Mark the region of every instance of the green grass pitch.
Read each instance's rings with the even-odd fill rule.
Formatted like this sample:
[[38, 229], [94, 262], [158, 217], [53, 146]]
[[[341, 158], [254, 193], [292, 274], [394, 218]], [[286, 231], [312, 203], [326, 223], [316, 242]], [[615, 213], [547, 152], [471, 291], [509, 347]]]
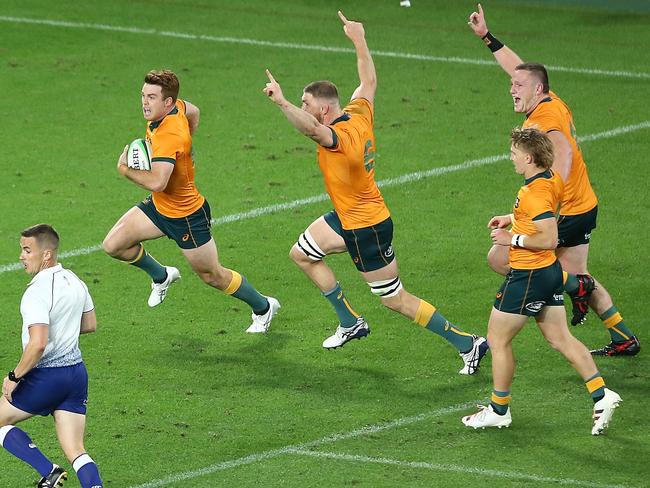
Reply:
[[[513, 426], [500, 431], [469, 431], [459, 420], [491, 392], [490, 358], [473, 378], [456, 375], [462, 364], [451, 345], [380, 306], [345, 255], [329, 258], [353, 306], [362, 312], [372, 327], [371, 336], [332, 353], [321, 349], [321, 341], [333, 332], [337, 319], [327, 303], [287, 257], [300, 231], [330, 207], [328, 200], [295, 203], [324, 193], [313, 144], [294, 130], [262, 93], [269, 67], [289, 98], [298, 104], [303, 86], [316, 79], [332, 79], [346, 100], [357, 85], [356, 63], [335, 11], [364, 22], [380, 82], [376, 100], [377, 175], [396, 224], [395, 246], [406, 288], [431, 302], [462, 328], [484, 334], [492, 301], [501, 280], [484, 263], [490, 243], [486, 220], [510, 209], [521, 181], [506, 159], [473, 167], [465, 163], [507, 153], [509, 130], [523, 119], [512, 111], [508, 77], [495, 65], [470, 62], [494, 59], [465, 24], [474, 4], [468, 1], [413, 0], [411, 9], [399, 8], [399, 0], [291, 0], [230, 2], [213, 0], [4, 1], [0, 14], [0, 83], [3, 95], [3, 171], [0, 202], [0, 367], [11, 370], [20, 356], [20, 297], [29, 278], [16, 268], [19, 231], [38, 222], [52, 223], [62, 235], [63, 262], [88, 282], [97, 307], [99, 330], [80, 341], [91, 379], [86, 446], [99, 465], [106, 487], [330, 487], [583, 486], [646, 487], [650, 476], [648, 323], [650, 208], [647, 197], [650, 130], [650, 12], [645, 2], [549, 2], [485, 0], [484, 6], [491, 31], [524, 59], [548, 64], [552, 88], [571, 106], [600, 209], [590, 257], [590, 271], [605, 285], [644, 349], [638, 357], [596, 360], [607, 381], [625, 399], [605, 437], [590, 437], [591, 403], [581, 380], [564, 360], [548, 347], [532, 322], [515, 340], [518, 367], [513, 388]], [[202, 120], [195, 141], [198, 187], [211, 203], [221, 261], [245, 275], [261, 292], [279, 297], [283, 307], [267, 336], [245, 335], [250, 316], [246, 307], [199, 282], [173, 243], [163, 238], [146, 246], [162, 262], [178, 266], [183, 276], [160, 308], [147, 308], [149, 281], [143, 273], [106, 257], [97, 247], [118, 217], [147, 194], [117, 174], [114, 163], [125, 144], [144, 133], [139, 96], [144, 72], [166, 66], [178, 72], [182, 96], [202, 108]], [[38, 418], [21, 424], [44, 452], [71, 472], [66, 487], [80, 487], [56, 442], [51, 418]], [[0, 488], [28, 488], [37, 478], [31, 469], [4, 452], [0, 454]], [[592, 313], [585, 325], [572, 331], [590, 347], [603, 346], [610, 337]], [[255, 212], [276, 204], [288, 204], [274, 212]]]

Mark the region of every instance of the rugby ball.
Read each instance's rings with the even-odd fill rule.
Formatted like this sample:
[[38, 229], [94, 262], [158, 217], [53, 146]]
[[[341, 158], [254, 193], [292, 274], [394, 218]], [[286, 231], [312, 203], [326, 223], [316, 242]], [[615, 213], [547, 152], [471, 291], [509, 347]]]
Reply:
[[152, 154], [151, 145], [146, 139], [138, 138], [129, 144], [127, 152], [127, 163], [128, 167], [139, 170], [151, 170], [151, 156]]

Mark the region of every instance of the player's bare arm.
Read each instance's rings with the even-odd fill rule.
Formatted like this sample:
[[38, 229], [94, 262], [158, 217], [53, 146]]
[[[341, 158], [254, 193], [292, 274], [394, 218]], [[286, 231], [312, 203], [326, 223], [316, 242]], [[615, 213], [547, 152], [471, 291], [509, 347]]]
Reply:
[[83, 313], [81, 319], [80, 334], [92, 333], [96, 331], [97, 326], [97, 322], [95, 310], [94, 309], [90, 311]]
[[151, 191], [158, 192], [162, 191], [166, 188], [175, 165], [165, 162], [153, 162], [151, 170], [138, 170], [128, 167], [127, 162], [127, 156], [128, 144], [118, 159], [117, 168], [121, 174], [141, 187]]
[[[25, 348], [18, 364], [13, 370], [16, 377], [21, 378], [23, 377], [36, 366], [42, 357], [48, 342], [49, 328], [47, 324], [32, 324], [29, 328], [29, 340]], [[3, 384], [3, 394], [7, 399], [11, 401], [11, 394], [16, 387], [17, 383], [6, 378]]]
[[291, 124], [300, 132], [321, 145], [328, 147], [332, 146], [333, 140], [331, 129], [319, 122], [314, 116], [298, 107], [287, 101], [283, 94], [280, 86], [271, 73], [267, 68], [266, 73], [269, 81], [263, 90], [267, 97], [273, 101], [280, 109]]
[[573, 150], [569, 141], [563, 133], [559, 131], [551, 131], [546, 134], [553, 143], [554, 155], [552, 169], [560, 175], [565, 183], [568, 179], [571, 171], [573, 159]]
[[195, 135], [194, 134], [199, 125], [200, 117], [200, 112], [199, 108], [195, 105], [189, 102], [185, 101], [186, 111], [186, 116], [188, 120], [190, 133], [191, 135]]
[[[505, 72], [511, 76], [512, 76], [515, 70], [516, 66], [523, 63], [522, 59], [513, 51], [507, 46], [505, 45], [493, 53], [494, 57]], [[489, 31], [485, 18], [484, 12], [480, 2], [477, 6], [478, 11], [474, 11], [469, 17], [468, 24], [475, 34], [486, 42], [490, 42], [485, 40], [488, 35]]]
[[[554, 250], [557, 246], [558, 235], [557, 222], [555, 217], [545, 218], [534, 222], [536, 232], [530, 236], [525, 234], [522, 247], [535, 251], [544, 250]], [[502, 229], [496, 229], [491, 232], [491, 237], [494, 244], [499, 245], [508, 246], [512, 244], [513, 232]]]
[[355, 48], [357, 59], [357, 65], [360, 83], [352, 95], [351, 100], [359, 98], [364, 98], [373, 104], [377, 86], [377, 80], [375, 67], [366, 41], [364, 28], [362, 23], [348, 20], [340, 10], [337, 14], [343, 23], [344, 33], [352, 42]]

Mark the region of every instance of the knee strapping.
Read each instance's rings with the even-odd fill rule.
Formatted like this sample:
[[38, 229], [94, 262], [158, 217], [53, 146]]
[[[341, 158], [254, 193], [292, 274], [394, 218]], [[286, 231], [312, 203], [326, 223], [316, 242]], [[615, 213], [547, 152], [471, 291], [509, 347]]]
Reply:
[[304, 253], [308, 258], [314, 261], [319, 261], [323, 259], [326, 255], [318, 245], [307, 229], [305, 232], [300, 235], [298, 239], [297, 244], [298, 249]]
[[398, 277], [391, 279], [387, 280], [383, 280], [372, 282], [368, 282], [368, 286], [369, 285], [373, 294], [383, 298], [388, 298], [396, 296], [403, 288], [400, 278]]

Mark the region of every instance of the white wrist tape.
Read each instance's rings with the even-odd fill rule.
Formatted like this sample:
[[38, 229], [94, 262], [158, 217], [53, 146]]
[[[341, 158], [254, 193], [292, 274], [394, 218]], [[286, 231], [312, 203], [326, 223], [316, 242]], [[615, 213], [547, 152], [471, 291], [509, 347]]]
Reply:
[[513, 234], [511, 241], [511, 246], [521, 248], [525, 247], [524, 245], [524, 241], [525, 235], [519, 234]]

